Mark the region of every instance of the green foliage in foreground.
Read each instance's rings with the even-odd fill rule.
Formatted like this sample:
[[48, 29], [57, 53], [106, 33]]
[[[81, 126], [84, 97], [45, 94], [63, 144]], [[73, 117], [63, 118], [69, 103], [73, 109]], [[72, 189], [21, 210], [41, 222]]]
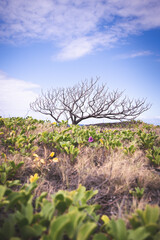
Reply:
[[[19, 180], [16, 179], [16, 172], [22, 166], [23, 162], [16, 164], [12, 161], [8, 161], [5, 153], [2, 153], [3, 160], [0, 168], [0, 239], [7, 240], [39, 240], [128, 240], [160, 240], [160, 207], [147, 205], [144, 210], [138, 210], [125, 221], [122, 219], [110, 219], [105, 214], [101, 217], [95, 212], [100, 206], [92, 203], [92, 198], [98, 192], [92, 190], [86, 191], [85, 187], [80, 185], [78, 189], [70, 192], [61, 190], [56, 193], [48, 200], [46, 191], [38, 197], [35, 196], [35, 190], [37, 186], [38, 175], [35, 175], [30, 178], [30, 184], [21, 185]], [[32, 133], [36, 128], [36, 124], [44, 124], [44, 122], [38, 122], [30, 118], [25, 119], [20, 118], [4, 119], [0, 118], [0, 136], [2, 146], [12, 154], [19, 152], [23, 155], [27, 155], [33, 153], [36, 148], [35, 143], [57, 148], [60, 152], [64, 152], [70, 156], [72, 162], [79, 153], [79, 147], [86, 146], [99, 148], [103, 147], [110, 150], [117, 148], [122, 148], [125, 154], [129, 156], [133, 154], [137, 147], [139, 147], [148, 153], [147, 157], [156, 164], [160, 164], [159, 155], [159, 145], [156, 146], [157, 136], [152, 132], [147, 133], [144, 129], [138, 132], [129, 130], [120, 131], [118, 130], [109, 130], [101, 132], [92, 126], [87, 128], [78, 126], [74, 126], [66, 127], [66, 129], [60, 130], [61, 125], [55, 125], [52, 132], [43, 132], [37, 136]], [[144, 189], [137, 188], [130, 193], [139, 198], [143, 195]], [[89, 137], [93, 138], [94, 142], [88, 142]], [[90, 199], [90, 204], [87, 203]]]
[[100, 240], [158, 240], [160, 236], [160, 210], [158, 206], [151, 207], [148, 204], [144, 210], [138, 210], [129, 218], [130, 224], [129, 226], [125, 224], [124, 220], [120, 219], [116, 220], [112, 219], [110, 220], [107, 216], [103, 215], [100, 221], [100, 216], [96, 214], [96, 210], [100, 207], [97, 205], [88, 205], [87, 201], [93, 197], [98, 192], [92, 190], [86, 191], [85, 187], [80, 185], [78, 189], [70, 192], [60, 190], [52, 196], [50, 201], [46, 198], [47, 193], [43, 192], [40, 196], [35, 199], [34, 190], [37, 186], [36, 180], [29, 184], [25, 184], [19, 191], [15, 191], [5, 185], [0, 185], [0, 213], [1, 211], [0, 219], [0, 239], [7, 240], [33, 239], [50, 240], [62, 240], [66, 239], [75, 240], [88, 240], [86, 239]]

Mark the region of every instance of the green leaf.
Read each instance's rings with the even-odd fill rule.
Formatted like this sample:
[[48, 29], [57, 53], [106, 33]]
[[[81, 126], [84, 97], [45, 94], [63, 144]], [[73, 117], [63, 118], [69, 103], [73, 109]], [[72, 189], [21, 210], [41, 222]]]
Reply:
[[83, 224], [79, 229], [77, 236], [77, 240], [81, 240], [84, 239], [82, 240], [87, 240], [93, 231], [97, 226], [97, 224], [92, 222], [86, 222], [88, 223]]
[[79, 185], [78, 190], [77, 188], [77, 192], [74, 196], [73, 199], [74, 203], [76, 203], [82, 200], [82, 199], [85, 195], [86, 188], [83, 186]]
[[160, 211], [158, 206], [152, 207], [148, 205], [147, 205], [145, 210], [144, 213], [144, 220], [146, 224], [152, 223], [156, 223], [158, 221], [159, 217]]
[[16, 221], [14, 216], [13, 215], [9, 215], [7, 219], [6, 218], [2, 228], [3, 235], [7, 238], [5, 239], [9, 239], [13, 236], [14, 236], [15, 231], [15, 227]]
[[20, 152], [23, 154], [25, 154], [26, 149], [24, 148], [26, 147], [24, 147], [20, 149]]
[[82, 212], [79, 212], [77, 208], [75, 206], [72, 211], [68, 213], [68, 214], [70, 221], [68, 225], [67, 223], [67, 229], [66, 227], [67, 235], [67, 237], [68, 235], [70, 239], [74, 239], [75, 236], [78, 228], [79, 226], [86, 217], [86, 213]]
[[157, 232], [158, 228], [158, 224], [153, 223], [151, 224], [152, 223], [146, 225], [146, 230], [152, 235], [153, 235]]
[[19, 211], [16, 211], [15, 214], [16, 221], [18, 222], [18, 226], [20, 229], [24, 226], [28, 225], [28, 220], [27, 219], [24, 215], [24, 214]]
[[31, 149], [32, 152], [35, 152], [38, 148], [38, 146], [33, 146]]
[[66, 210], [68, 207], [68, 206], [65, 201], [61, 201], [57, 203], [56, 208], [57, 209], [59, 214], [63, 214]]
[[35, 226], [31, 226], [27, 225], [28, 226], [25, 226], [20, 229], [22, 237], [27, 240], [33, 238], [33, 237], [37, 237], [41, 235], [43, 231], [43, 227], [39, 225], [36, 225], [36, 228]]
[[108, 224], [108, 233], [117, 240], [127, 240], [127, 231], [124, 221], [121, 219], [117, 219], [119, 220], [114, 221], [116, 220], [110, 220], [110, 222]]
[[0, 175], [0, 180], [2, 184], [6, 184], [5, 183], [7, 179], [7, 175], [6, 172], [2, 172]]
[[42, 234], [46, 229], [46, 227], [42, 226], [41, 225], [36, 223], [36, 224], [33, 225], [33, 228], [37, 234], [37, 236], [41, 236]]
[[42, 202], [43, 200], [47, 195], [47, 192], [42, 192], [40, 196], [36, 198], [35, 207], [37, 210], [39, 206]]
[[[50, 231], [49, 235], [50, 239], [59, 240], [61, 240], [65, 232], [67, 224], [68, 224], [70, 220], [68, 216], [67, 215], [63, 215], [58, 217], [52, 221], [50, 227]], [[82, 240], [84, 238], [80, 239]]]
[[85, 202], [86, 202], [98, 193], [98, 190], [92, 191], [94, 190], [89, 190], [85, 192]]
[[24, 161], [22, 161], [16, 165], [16, 169], [19, 169], [24, 163]]
[[8, 207], [8, 208], [12, 208], [18, 201], [20, 204], [20, 200], [24, 198], [24, 194], [20, 192], [11, 192], [8, 197], [9, 202]]
[[54, 211], [55, 211], [55, 207], [54, 204], [50, 202], [45, 199], [45, 202], [44, 200], [43, 204], [40, 214], [46, 219], [50, 221], [52, 219]]
[[59, 191], [55, 196], [55, 200], [58, 201], [56, 200], [64, 201], [64, 197], [65, 199], [64, 194], [62, 191]]
[[129, 233], [128, 240], [136, 240], [134, 239], [140, 240], [144, 240], [150, 235], [147, 231], [145, 227], [140, 227], [134, 230], [129, 230]]
[[12, 162], [9, 162], [13, 169], [16, 168], [15, 162], [14, 161], [10, 161]]
[[21, 185], [20, 180], [15, 180], [13, 181], [8, 181], [7, 180], [6, 185], [10, 188], [14, 186], [18, 186]]
[[33, 208], [31, 203], [29, 201], [29, 204], [28, 202], [26, 206], [22, 205], [22, 207], [21, 211], [24, 216], [28, 221], [29, 225], [32, 221], [33, 217]]
[[97, 233], [99, 234], [95, 234], [93, 238], [93, 240], [108, 240], [108, 239], [105, 234], [101, 233]]
[[[62, 193], [57, 195], [56, 194], [55, 201], [56, 208], [60, 214], [64, 213], [69, 207], [72, 203], [72, 199], [71, 198], [64, 195], [65, 193], [66, 192]], [[58, 201], [56, 200], [59, 199]], [[62, 192], [61, 190], [60, 192]]]
[[66, 145], [64, 148], [68, 155], [70, 152], [70, 151], [68, 147]]
[[4, 195], [6, 190], [6, 186], [4, 186], [0, 185], [0, 201], [2, 199]]

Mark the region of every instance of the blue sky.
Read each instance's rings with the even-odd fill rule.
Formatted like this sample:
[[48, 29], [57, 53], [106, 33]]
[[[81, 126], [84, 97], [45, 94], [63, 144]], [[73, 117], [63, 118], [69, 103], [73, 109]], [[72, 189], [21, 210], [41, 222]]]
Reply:
[[71, 0], [26, 0], [1, 0], [0, 3], [0, 109], [0, 115], [5, 117], [20, 116], [24, 117], [28, 114], [38, 118], [45, 119], [48, 117], [32, 112], [29, 108], [29, 103], [33, 101], [40, 93], [42, 89], [46, 90], [52, 88], [72, 86], [82, 80], [100, 77], [100, 83], [106, 83], [110, 90], [114, 89], [125, 90], [125, 94], [130, 98], [147, 98], [147, 102], [152, 104], [151, 109], [141, 115], [139, 118], [147, 122], [160, 123], [160, 16], [160, 0], [136, 0], [132, 1], [124, 0], [79, 0], [75, 1]]

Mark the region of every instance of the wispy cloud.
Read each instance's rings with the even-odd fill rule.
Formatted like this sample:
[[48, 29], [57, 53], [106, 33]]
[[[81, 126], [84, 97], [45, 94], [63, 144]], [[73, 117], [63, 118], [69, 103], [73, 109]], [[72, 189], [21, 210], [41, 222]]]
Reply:
[[136, 52], [127, 54], [123, 54], [116, 56], [116, 58], [121, 59], [127, 59], [132, 58], [143, 57], [152, 55], [154, 54], [150, 51], [140, 51]]
[[[93, 41], [88, 41], [88, 38], [79, 38], [75, 40], [74, 40], [68, 45], [66, 46], [65, 44], [62, 48], [60, 52], [57, 56], [56, 58], [59, 60], [63, 60], [62, 61], [67, 59], [67, 60], [71, 59], [75, 59], [82, 56], [87, 54], [91, 52], [95, 44]], [[53, 58], [54, 60], [54, 57]]]
[[9, 112], [11, 116], [22, 116], [24, 117], [27, 113], [27, 108], [29, 111], [29, 103], [35, 99], [37, 95], [36, 90], [40, 88], [40, 86], [32, 83], [31, 82], [27, 82], [9, 77], [4, 73], [5, 72], [0, 71], [0, 114], [6, 117], [10, 117], [8, 115]]
[[0, 1], [0, 41], [6, 41], [14, 43], [20, 43], [29, 40], [46, 40], [53, 41], [59, 50], [57, 58], [62, 60], [78, 58], [100, 48], [107, 48], [113, 46], [117, 42], [131, 34], [138, 34], [145, 30], [160, 27], [160, 1], [156, 0], [148, 0], [142, 1], [136, 0], [132, 1], [124, 0], [81, 0], [77, 1], [71, 0], [58, 0], [60, 1], [47, 0], [43, 1], [39, 0], [26, 0], [13, 0], [5, 1]]

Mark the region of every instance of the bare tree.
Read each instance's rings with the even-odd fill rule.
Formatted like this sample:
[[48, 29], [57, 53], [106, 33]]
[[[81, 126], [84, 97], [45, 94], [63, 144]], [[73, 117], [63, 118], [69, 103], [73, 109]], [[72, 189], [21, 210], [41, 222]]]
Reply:
[[146, 99], [129, 100], [125, 95], [123, 98], [123, 91], [121, 92], [117, 90], [110, 92], [109, 91], [105, 84], [99, 85], [97, 83], [99, 79], [97, 78], [96, 80], [84, 81], [72, 87], [64, 88], [53, 89], [49, 90], [45, 93], [43, 92], [34, 102], [30, 104], [31, 109], [35, 111], [46, 115], [50, 115], [56, 122], [60, 122], [61, 119], [69, 121], [71, 120], [72, 124], [77, 124], [86, 119], [90, 118], [94, 118], [98, 119], [101, 118], [105, 118], [113, 120], [130, 120], [134, 119], [144, 112], [148, 110], [151, 106], [150, 104], [146, 104]]

